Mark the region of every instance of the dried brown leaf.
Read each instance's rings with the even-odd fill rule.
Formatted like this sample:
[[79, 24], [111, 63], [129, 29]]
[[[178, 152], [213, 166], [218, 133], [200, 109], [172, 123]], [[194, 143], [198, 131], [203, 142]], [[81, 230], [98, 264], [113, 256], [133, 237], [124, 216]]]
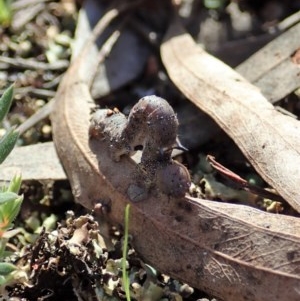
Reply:
[[254, 54], [244, 62], [238, 66], [235, 70], [241, 74], [253, 84], [261, 89], [261, 91], [266, 98], [273, 103], [283, 98], [295, 90], [300, 86], [300, 81], [299, 64], [291, 58], [298, 48], [300, 48], [300, 22], [286, 32], [282, 34], [260, 50]]
[[166, 35], [165, 40], [161, 47], [161, 54], [163, 62], [171, 79], [183, 93], [188, 98], [202, 110], [210, 115], [226, 132], [235, 142], [260, 175], [284, 197], [290, 204], [294, 208], [300, 212], [300, 125], [298, 121], [290, 117], [281, 114], [264, 98], [257, 88], [246, 81], [243, 77], [226, 65], [197, 46], [190, 35], [185, 32], [178, 21], [173, 21]]

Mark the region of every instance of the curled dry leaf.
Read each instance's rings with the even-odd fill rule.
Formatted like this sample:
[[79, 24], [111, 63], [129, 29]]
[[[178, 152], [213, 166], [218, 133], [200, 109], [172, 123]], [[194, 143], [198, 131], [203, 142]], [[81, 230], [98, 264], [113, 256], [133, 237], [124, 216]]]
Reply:
[[163, 62], [171, 79], [188, 99], [213, 118], [221, 127], [235, 142], [263, 179], [276, 189], [281, 196], [294, 208], [300, 213], [300, 122], [277, 111], [258, 90], [235, 71], [197, 46], [190, 35], [183, 30], [178, 20], [174, 20], [170, 26], [160, 50]]
[[[96, 98], [106, 95], [116, 90], [132, 81], [143, 71], [149, 51], [145, 43], [141, 43], [140, 39], [131, 29], [120, 26], [113, 25], [107, 28], [107, 34], [112, 32], [117, 29], [120, 30], [120, 36], [114, 46], [109, 55], [109, 59], [99, 64], [91, 90], [91, 94]], [[87, 39], [99, 17], [103, 15], [105, 9], [101, 1], [89, 0], [83, 2], [83, 7], [80, 11], [76, 30], [76, 34], [73, 49], [73, 60], [77, 54], [85, 43]], [[98, 45], [103, 43], [103, 37], [98, 43]], [[97, 51], [96, 44], [93, 51]]]
[[[208, 201], [186, 197], [176, 199], [153, 189], [143, 201], [131, 203], [128, 191], [137, 184], [136, 179], [131, 176], [135, 173], [137, 165], [130, 157], [123, 156], [118, 163], [111, 159], [109, 142], [96, 139], [90, 141], [88, 136], [90, 113], [88, 102], [92, 101], [89, 90], [90, 74], [81, 73], [90, 49], [89, 44], [71, 65], [62, 82], [57, 93], [54, 111], [52, 115], [54, 142], [71, 184], [76, 200], [86, 207], [92, 209], [97, 203], [110, 204], [110, 209], [107, 214], [107, 219], [115, 223], [123, 224], [125, 206], [130, 203], [129, 233], [134, 237], [132, 242], [136, 250], [145, 261], [165, 273], [227, 301], [258, 301], [281, 300], [298, 301], [300, 296], [300, 240], [299, 233], [300, 221], [296, 218], [269, 214], [250, 208], [228, 204], [220, 204]], [[100, 21], [103, 26], [118, 14], [113, 10]]]
[[295, 90], [300, 86], [300, 81], [299, 64], [296, 58], [297, 51], [300, 47], [300, 22], [295, 25], [286, 32], [282, 34], [250, 57], [244, 62], [238, 66], [235, 70], [241, 74], [253, 84], [261, 89], [261, 91], [268, 100], [273, 103], [283, 98]]

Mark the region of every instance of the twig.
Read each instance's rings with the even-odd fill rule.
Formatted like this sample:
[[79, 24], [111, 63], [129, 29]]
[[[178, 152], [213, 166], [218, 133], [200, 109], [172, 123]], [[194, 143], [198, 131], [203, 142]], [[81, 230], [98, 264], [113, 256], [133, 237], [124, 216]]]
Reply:
[[22, 69], [30, 69], [51, 70], [55, 70], [66, 69], [69, 65], [69, 61], [65, 60], [62, 60], [51, 63], [38, 62], [38, 61], [31, 59], [15, 58], [11, 58], [3, 56], [0, 56], [0, 62], [5, 63], [11, 66]]
[[[55, 92], [47, 89], [34, 88], [30, 86], [26, 87], [24, 87], [16, 88], [14, 91], [15, 94], [19, 94], [23, 95], [28, 94], [43, 98], [52, 98], [55, 96]], [[1, 89], [0, 91], [0, 95], [2, 95], [3, 94], [5, 90]]]
[[223, 165], [216, 161], [214, 157], [208, 154], [207, 159], [213, 168], [216, 170], [224, 177], [235, 183], [238, 187], [246, 191], [248, 191], [254, 194], [261, 196], [261, 197], [271, 199], [280, 202], [286, 202], [280, 195], [276, 194], [264, 189], [252, 184], [251, 184], [232, 171], [225, 167]]
[[42, 120], [49, 116], [52, 111], [54, 100], [55, 99], [51, 99], [46, 105], [30, 117], [20, 125], [17, 129], [21, 135], [36, 124]]
[[276, 26], [278, 30], [283, 31], [287, 30], [288, 29], [299, 22], [300, 22], [300, 11], [297, 12], [291, 15], [285, 19], [283, 20]]
[[18, 0], [20, 1], [16, 1], [12, 2], [11, 6], [13, 10], [19, 10], [26, 7], [42, 3], [50, 2], [52, 0]]
[[[45, 106], [29, 118], [18, 127], [18, 130], [20, 134], [21, 135], [36, 124], [51, 114], [53, 106], [54, 100], [55, 99], [51, 99]], [[95, 64], [96, 66], [104, 60], [110, 52], [111, 52], [112, 48], [118, 39], [120, 35], [120, 30], [115, 30], [103, 45], [99, 51], [98, 58], [97, 57], [98, 61]], [[98, 27], [98, 30], [103, 30], [105, 27], [104, 28]], [[51, 94], [51, 98], [55, 96]], [[28, 92], [33, 92], [30, 90], [28, 90]], [[123, 25], [125, 24], [121, 24], [121, 28]]]

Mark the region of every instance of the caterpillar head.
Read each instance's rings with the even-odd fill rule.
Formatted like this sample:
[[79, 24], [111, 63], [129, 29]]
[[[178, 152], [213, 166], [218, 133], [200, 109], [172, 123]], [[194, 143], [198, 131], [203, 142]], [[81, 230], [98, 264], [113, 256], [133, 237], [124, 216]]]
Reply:
[[166, 100], [160, 97], [154, 95], [150, 95], [142, 98], [132, 109], [129, 116], [128, 121], [128, 125], [135, 130], [139, 129], [139, 131], [143, 132], [143, 139], [149, 141], [154, 145], [162, 147], [171, 147], [176, 142], [178, 127], [178, 120], [176, 115], [173, 109]]

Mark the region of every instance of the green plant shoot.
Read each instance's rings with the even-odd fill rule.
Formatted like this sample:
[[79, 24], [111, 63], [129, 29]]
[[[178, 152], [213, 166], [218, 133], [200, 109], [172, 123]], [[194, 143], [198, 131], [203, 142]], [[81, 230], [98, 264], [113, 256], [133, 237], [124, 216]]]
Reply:
[[[10, 230], [13, 226], [13, 222], [19, 212], [23, 200], [23, 196], [18, 194], [21, 184], [21, 176], [15, 176], [7, 187], [4, 186], [0, 188], [0, 260], [4, 262], [0, 262], [0, 287], [14, 278], [14, 274], [17, 270], [16, 266], [6, 261], [9, 253], [5, 250], [9, 235], [11, 232]], [[3, 162], [14, 147], [18, 138], [18, 132], [13, 128], [8, 130], [0, 140], [0, 164]], [[13, 84], [4, 93], [0, 99], [0, 121], [1, 123], [9, 111], [13, 98]], [[2, 8], [4, 2], [0, 0], [0, 13], [3, 13]], [[1, 14], [0, 19], [1, 21]]]

